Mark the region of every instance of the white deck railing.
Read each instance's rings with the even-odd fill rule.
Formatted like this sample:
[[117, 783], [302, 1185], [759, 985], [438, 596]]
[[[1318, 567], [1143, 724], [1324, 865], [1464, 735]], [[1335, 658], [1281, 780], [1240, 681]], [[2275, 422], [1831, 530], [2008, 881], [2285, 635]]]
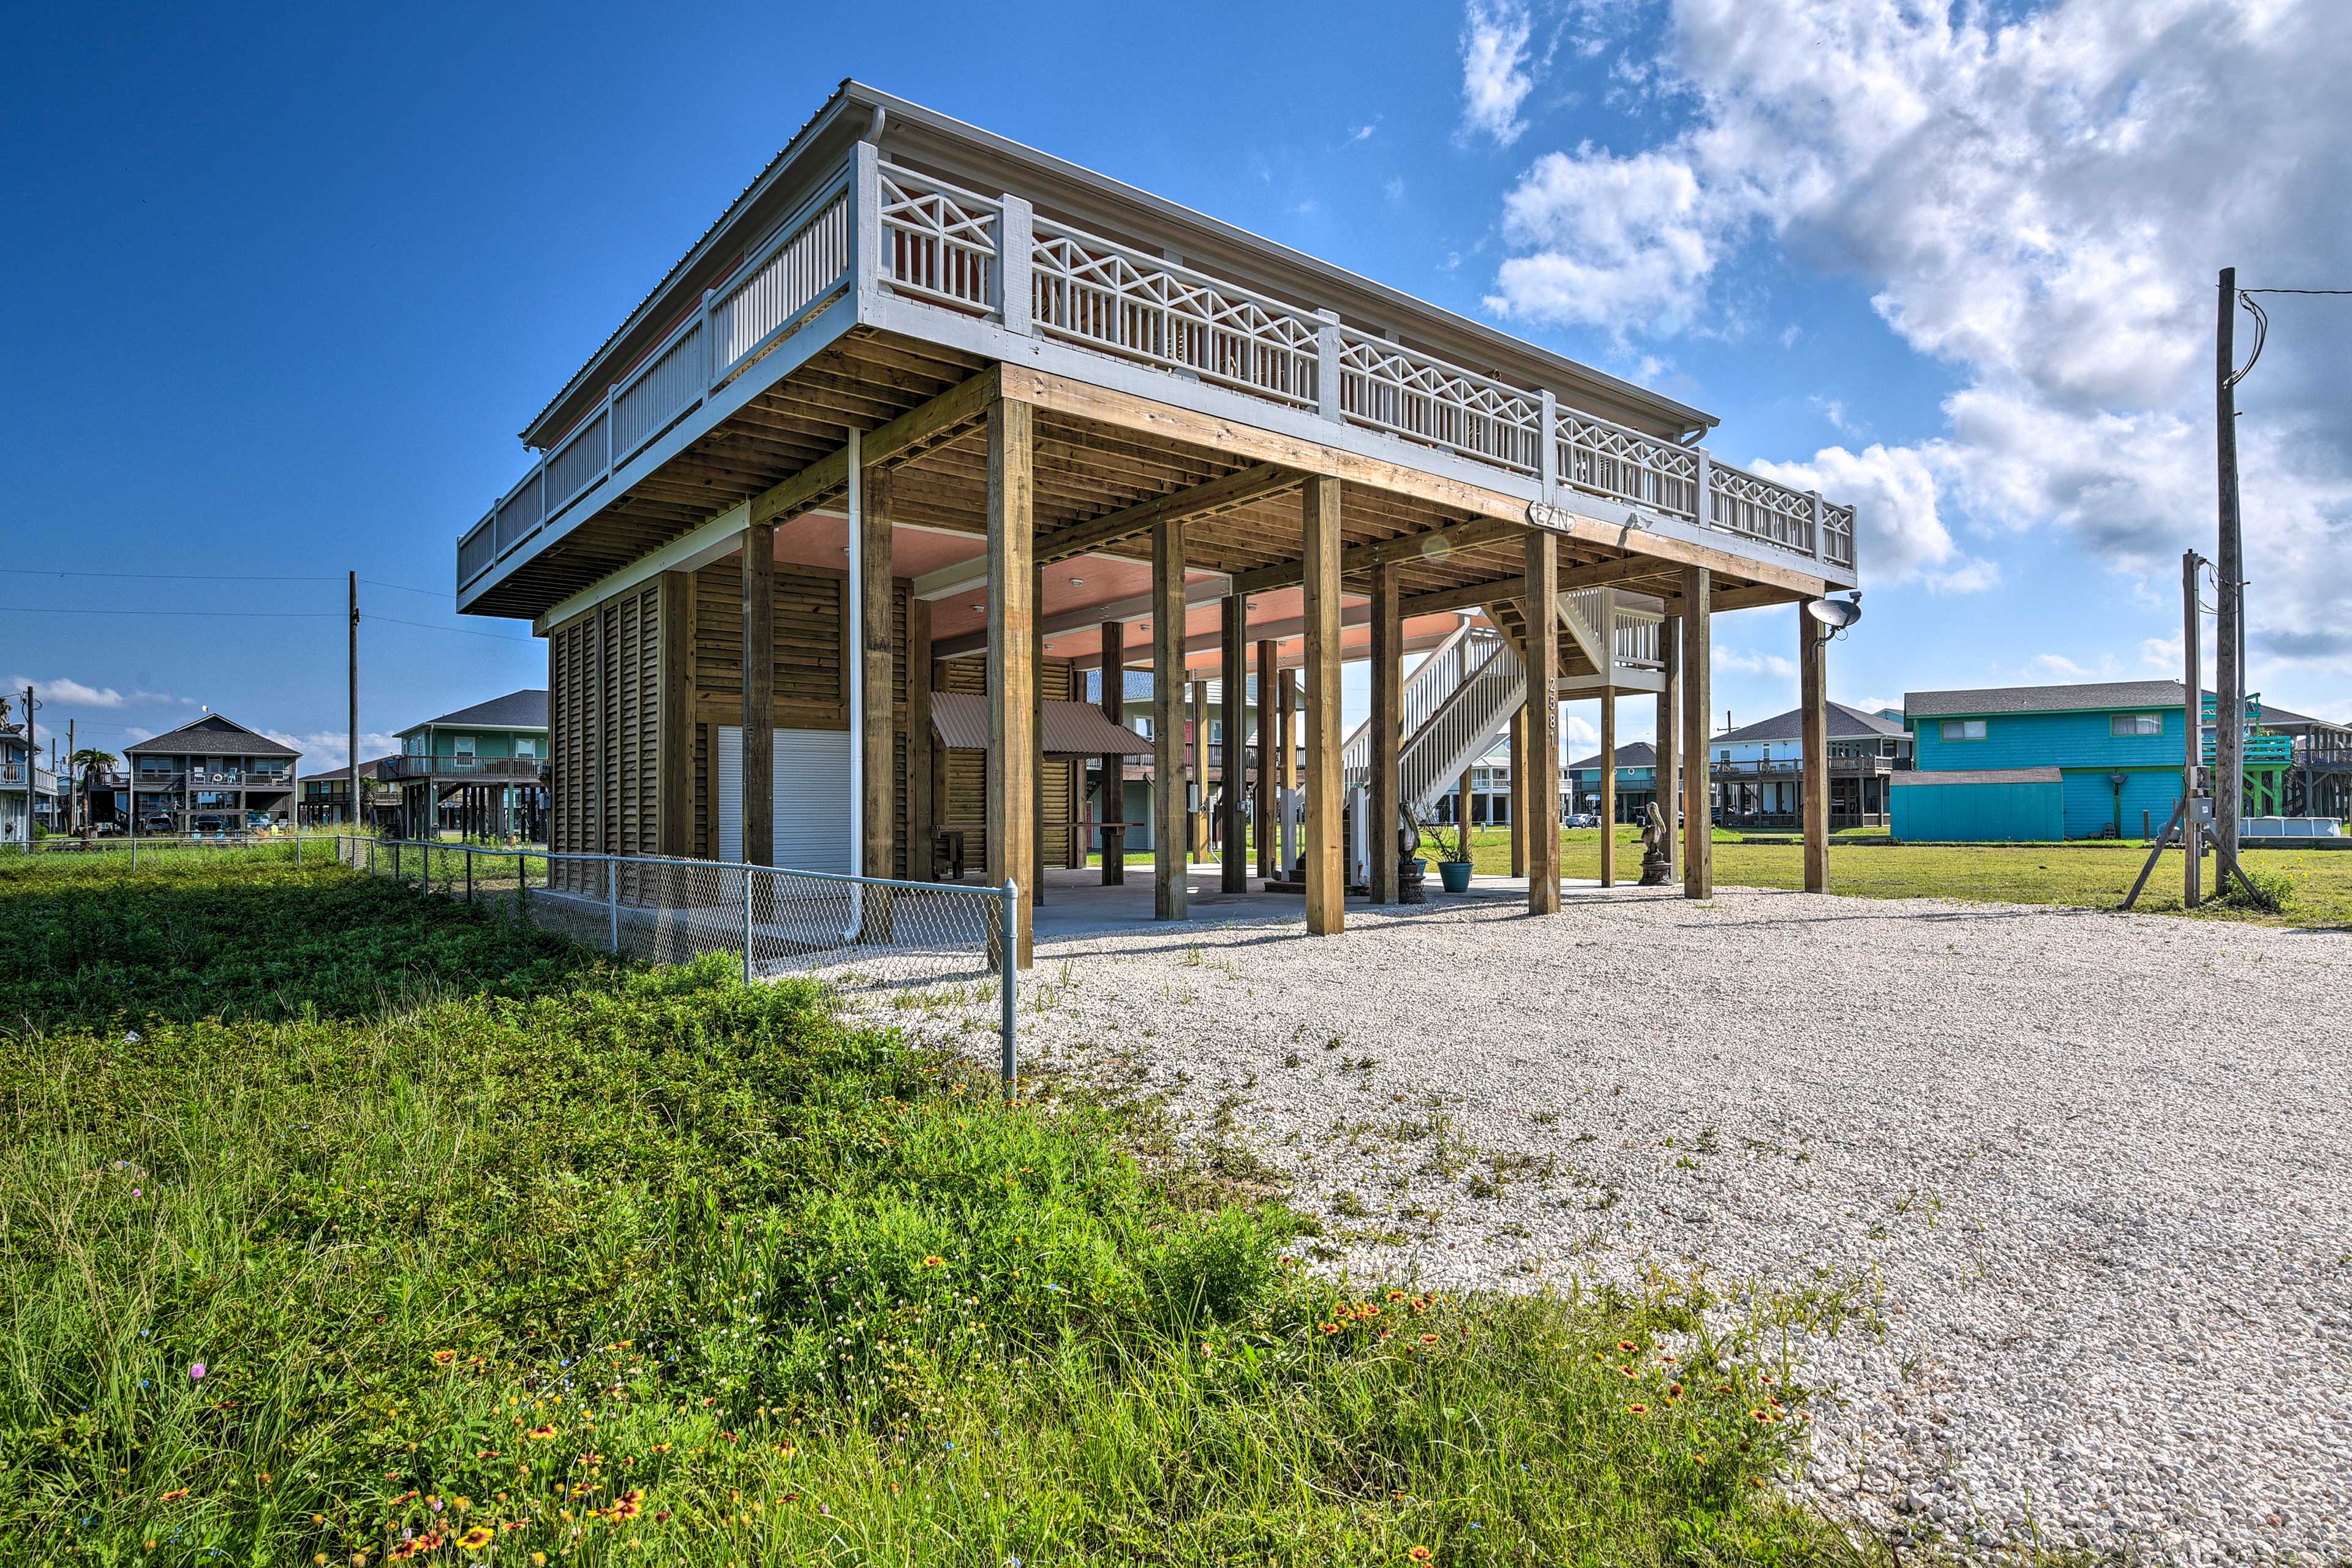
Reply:
[[1050, 221], [1035, 220], [1030, 261], [1032, 321], [1039, 332], [1106, 353], [1181, 372], [1255, 395], [1303, 406], [1318, 403], [1320, 321], [1313, 315], [1183, 267]]
[[1539, 482], [1543, 496], [1586, 494], [1845, 572], [1854, 567], [1854, 510], [1714, 460], [1704, 448], [1631, 429], [1559, 402], [1553, 395], [1468, 369], [1305, 303], [1288, 301], [1036, 213], [1019, 195], [985, 195], [886, 161], [865, 147], [646, 353], [458, 543], [458, 584], [462, 590], [530, 540], [853, 283], [1297, 408]]
[[850, 281], [850, 204], [845, 178], [838, 177], [744, 258], [744, 263], [607, 391], [605, 398], [558, 442], [458, 542], [458, 584], [461, 589], [504, 559], [754, 362]]

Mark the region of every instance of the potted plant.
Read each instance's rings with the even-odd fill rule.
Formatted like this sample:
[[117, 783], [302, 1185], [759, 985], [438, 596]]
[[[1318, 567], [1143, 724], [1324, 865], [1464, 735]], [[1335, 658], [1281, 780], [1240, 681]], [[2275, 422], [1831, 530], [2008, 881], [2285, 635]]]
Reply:
[[1468, 850], [1466, 825], [1427, 824], [1422, 827], [1422, 839], [1436, 855], [1442, 887], [1450, 894], [1468, 891], [1473, 868]]

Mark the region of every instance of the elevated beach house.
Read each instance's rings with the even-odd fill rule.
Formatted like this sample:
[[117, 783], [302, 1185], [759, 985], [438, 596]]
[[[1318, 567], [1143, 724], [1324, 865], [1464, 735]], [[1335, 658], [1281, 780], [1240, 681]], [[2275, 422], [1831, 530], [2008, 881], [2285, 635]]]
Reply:
[[138, 832], [237, 836], [251, 829], [290, 824], [295, 811], [297, 751], [217, 713], [207, 712], [190, 723], [130, 745], [125, 752]]
[[400, 731], [401, 752], [393, 761], [392, 776], [398, 785], [402, 830], [408, 837], [428, 839], [446, 830], [466, 838], [520, 838], [537, 843], [543, 829], [547, 791], [542, 780], [549, 752], [549, 692], [543, 689], [525, 689], [417, 722]]
[[[1712, 416], [1199, 213], [856, 82], [845, 82], [524, 427], [538, 461], [456, 544], [457, 604], [466, 613], [529, 617], [550, 643], [551, 847], [562, 851], [732, 858], [919, 879], [938, 874], [940, 825], [960, 822], [974, 871], [1020, 887], [1023, 962], [1039, 877], [1123, 836], [1121, 824], [1083, 816], [1087, 761], [1149, 748], [1157, 781], [1181, 777], [1189, 681], [1219, 678], [1218, 733], [1241, 737], [1248, 673], [1276, 692], [1275, 756], [1297, 758], [1307, 928], [1339, 931], [1352, 855], [1374, 900], [1396, 896], [1393, 829], [1428, 780], [1450, 788], [1517, 715], [1524, 736], [1514, 784], [1544, 802], [1559, 794], [1559, 696], [1620, 686], [1678, 703], [1685, 751], [1704, 746], [1712, 614], [1820, 597], [1855, 583], [1853, 510], [1717, 460], [1702, 443]], [[1237, 744], [1212, 762], [1234, 769], [1219, 875], [1233, 891], [1269, 871], [1276, 768], [1244, 780]], [[1186, 916], [1184, 791], [1153, 791], [1154, 913]], [[1082, 700], [1084, 669], [1150, 668], [1155, 711], [1148, 742]], [[1339, 671], [1348, 658], [1370, 661], [1374, 711], [1357, 756], [1343, 756]], [[1527, 850], [1532, 908], [1558, 908], [1558, 841], [1539, 833]], [[1685, 890], [1711, 890], [1704, 796], [1689, 811]], [[1461, 633], [1410, 705], [1402, 656]], [[1819, 714], [1822, 643], [1801, 640], [1810, 710]], [[984, 728], [940, 722], [947, 697], [985, 713]], [[1262, 862], [1253, 868], [1240, 834], [1255, 819]]]

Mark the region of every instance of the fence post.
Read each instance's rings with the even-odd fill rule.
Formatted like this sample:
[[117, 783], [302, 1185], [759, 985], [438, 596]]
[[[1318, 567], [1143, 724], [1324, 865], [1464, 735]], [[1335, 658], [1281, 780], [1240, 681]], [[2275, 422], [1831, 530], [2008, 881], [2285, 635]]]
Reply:
[[748, 864], [744, 867], [743, 886], [743, 979], [747, 986], [753, 982], [753, 868]]
[[1003, 885], [1001, 897], [1000, 971], [1002, 1020], [1002, 1074], [1004, 1094], [1009, 1104], [1017, 1098], [1016, 994], [1018, 920], [1017, 884], [1009, 877]]
[[605, 856], [608, 914], [610, 928], [610, 949], [616, 955], [620, 950], [617, 892], [617, 862], [614, 857], [609, 854]]
[[465, 848], [465, 900], [470, 905], [474, 900], [474, 850], [470, 845]]
[[298, 868], [303, 865], [303, 840], [299, 831], [295, 837], [296, 858]]

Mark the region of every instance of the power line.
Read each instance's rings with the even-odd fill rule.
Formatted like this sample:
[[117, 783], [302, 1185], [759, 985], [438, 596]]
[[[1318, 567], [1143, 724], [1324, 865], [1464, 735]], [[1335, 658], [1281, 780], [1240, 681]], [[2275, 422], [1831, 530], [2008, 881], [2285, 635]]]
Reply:
[[373, 615], [366, 617], [370, 622], [385, 623], [461, 634], [499, 640], [524, 643], [537, 642], [538, 638], [476, 630], [469, 628], [415, 622], [380, 615]]
[[[22, 575], [127, 580], [189, 582], [290, 583], [333, 583], [331, 576], [245, 574], [217, 574], [165, 573], [95, 572], [76, 570], [0, 567], [0, 572]], [[382, 580], [360, 579], [368, 585], [436, 597], [446, 596], [447, 590], [422, 588]]]
[[[0, 614], [47, 614], [75, 616], [108, 616], [112, 615], [243, 619], [262, 618], [339, 618], [339, 612], [236, 611], [149, 609], [131, 607], [109, 608], [87, 608], [0, 605]], [[520, 643], [532, 643], [538, 639], [377, 615], [366, 617], [370, 621]]]
[[76, 608], [47, 606], [0, 606], [0, 613], [17, 614], [47, 614], [86, 616], [125, 615], [185, 617], [252, 618], [333, 618], [333, 612], [238, 611], [170, 610], [131, 608]]
[[2352, 289], [2296, 289], [2271, 288], [2267, 289], [2241, 289], [2240, 293], [2311, 296], [2352, 296]]

